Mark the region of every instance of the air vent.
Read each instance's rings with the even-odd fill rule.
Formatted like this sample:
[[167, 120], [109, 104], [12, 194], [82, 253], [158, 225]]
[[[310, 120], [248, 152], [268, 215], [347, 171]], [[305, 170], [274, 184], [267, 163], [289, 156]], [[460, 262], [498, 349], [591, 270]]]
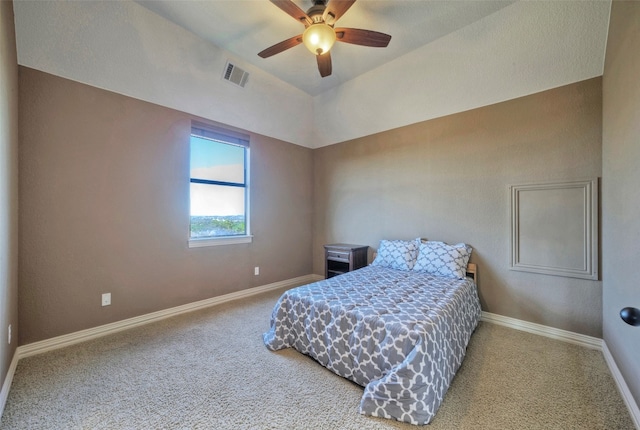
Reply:
[[224, 72], [223, 78], [228, 81], [234, 84], [244, 88], [247, 82], [249, 76], [248, 72], [247, 72], [231, 63], [227, 62]]

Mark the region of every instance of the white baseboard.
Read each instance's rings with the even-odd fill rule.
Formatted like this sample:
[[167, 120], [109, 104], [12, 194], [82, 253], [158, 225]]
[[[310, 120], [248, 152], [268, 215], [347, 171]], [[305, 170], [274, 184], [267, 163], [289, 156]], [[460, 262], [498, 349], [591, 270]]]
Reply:
[[17, 365], [20, 359], [68, 346], [85, 341], [125, 330], [131, 328], [186, 313], [266, 292], [283, 288], [290, 288], [324, 279], [321, 275], [310, 274], [303, 276], [252, 288], [183, 305], [100, 326], [21, 346], [16, 349], [11, 363], [0, 392], [0, 416], [2, 416], [9, 393]]
[[482, 311], [482, 320], [512, 328], [555, 339], [602, 351], [606, 362], [630, 414], [637, 430], [640, 430], [640, 411], [624, 379], [607, 347], [606, 343], [601, 339], [538, 324], [528, 322]]
[[607, 346], [606, 342], [603, 342], [603, 352], [605, 360], [621, 394], [622, 397], [625, 402], [633, 420], [637, 430], [640, 430], [640, 409], [632, 395], [626, 382], [619, 370]]
[[481, 320], [515, 329], [555, 339], [575, 344], [593, 349], [602, 350], [602, 339], [576, 333], [539, 324], [533, 323], [483, 311]]
[[[288, 288], [313, 282], [323, 279], [320, 275], [311, 274], [224, 295], [187, 304], [92, 328], [21, 346], [17, 348], [0, 393], [0, 416], [2, 415], [9, 393], [11, 385], [19, 359], [72, 345], [78, 343], [171, 317], [266, 292], [283, 288]], [[603, 351], [605, 359], [631, 414], [637, 429], [640, 430], [640, 412], [625, 382], [604, 342], [600, 339], [563, 330], [482, 311], [482, 320], [511, 328], [560, 340]]]
[[13, 356], [12, 360], [0, 392], [0, 417], [2, 416], [9, 394], [9, 393], [19, 358], [16, 350]]
[[227, 302], [282, 288], [292, 287], [312, 282], [323, 278], [312, 274], [290, 279], [211, 298], [147, 314], [72, 333], [32, 343], [18, 347], [16, 353], [19, 359], [61, 348], [128, 329], [160, 320]]

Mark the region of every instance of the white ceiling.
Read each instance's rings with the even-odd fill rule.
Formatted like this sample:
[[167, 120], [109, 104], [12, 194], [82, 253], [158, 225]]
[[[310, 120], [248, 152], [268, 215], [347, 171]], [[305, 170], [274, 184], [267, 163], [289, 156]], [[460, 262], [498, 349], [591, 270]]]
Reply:
[[[379, 66], [473, 23], [515, 2], [513, 1], [464, 1], [358, 0], [339, 20], [336, 26], [375, 30], [393, 36], [388, 48], [371, 48], [337, 42], [332, 50], [333, 74], [322, 79], [318, 72], [315, 58], [302, 44], [267, 59], [258, 58], [258, 52], [281, 41], [302, 33], [304, 26], [267, 0], [211, 1], [136, 0], [139, 4], [210, 42], [313, 96], [335, 87]], [[306, 12], [313, 4], [313, 0], [293, 0], [296, 5]]]
[[[321, 79], [314, 57], [301, 45], [267, 59], [258, 58], [260, 50], [300, 33], [303, 26], [267, 0], [224, 0], [202, 1], [179, 0], [57, 1], [14, 0], [18, 61], [20, 65], [213, 120], [223, 124], [313, 148], [341, 142], [403, 126], [520, 97], [602, 75], [611, 0], [467, 1], [358, 0], [338, 21], [339, 26], [370, 29], [393, 35], [388, 48], [371, 48], [339, 43], [332, 49], [333, 75]], [[221, 78], [228, 59], [251, 74], [245, 89], [232, 85]], [[305, 11], [311, 0], [294, 0]]]

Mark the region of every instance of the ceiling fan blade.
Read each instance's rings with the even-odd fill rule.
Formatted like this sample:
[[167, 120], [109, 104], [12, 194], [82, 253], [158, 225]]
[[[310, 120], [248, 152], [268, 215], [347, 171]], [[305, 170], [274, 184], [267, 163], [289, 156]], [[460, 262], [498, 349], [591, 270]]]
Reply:
[[350, 28], [337, 28], [335, 31], [337, 40], [342, 42], [371, 47], [387, 47], [391, 39], [390, 35], [374, 31]]
[[304, 23], [305, 27], [312, 24], [312, 21], [307, 14], [294, 3], [290, 0], [270, 0], [271, 2], [292, 17], [298, 21]]
[[265, 49], [257, 54], [263, 58], [267, 58], [276, 54], [277, 54], [302, 43], [302, 35], [299, 35], [283, 41]]
[[332, 25], [351, 7], [356, 0], [329, 0], [327, 5], [323, 14], [323, 19], [327, 24]]
[[332, 65], [330, 52], [320, 55], [316, 55], [318, 67], [321, 77], [325, 77], [331, 75], [332, 71]]

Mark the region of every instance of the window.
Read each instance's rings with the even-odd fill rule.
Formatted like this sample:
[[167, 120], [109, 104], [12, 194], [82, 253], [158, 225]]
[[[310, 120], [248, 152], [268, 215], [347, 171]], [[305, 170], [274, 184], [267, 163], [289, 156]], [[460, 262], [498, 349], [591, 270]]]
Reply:
[[192, 124], [190, 143], [190, 247], [250, 242], [248, 199], [249, 195], [248, 178], [249, 142], [248, 136], [199, 124]]

